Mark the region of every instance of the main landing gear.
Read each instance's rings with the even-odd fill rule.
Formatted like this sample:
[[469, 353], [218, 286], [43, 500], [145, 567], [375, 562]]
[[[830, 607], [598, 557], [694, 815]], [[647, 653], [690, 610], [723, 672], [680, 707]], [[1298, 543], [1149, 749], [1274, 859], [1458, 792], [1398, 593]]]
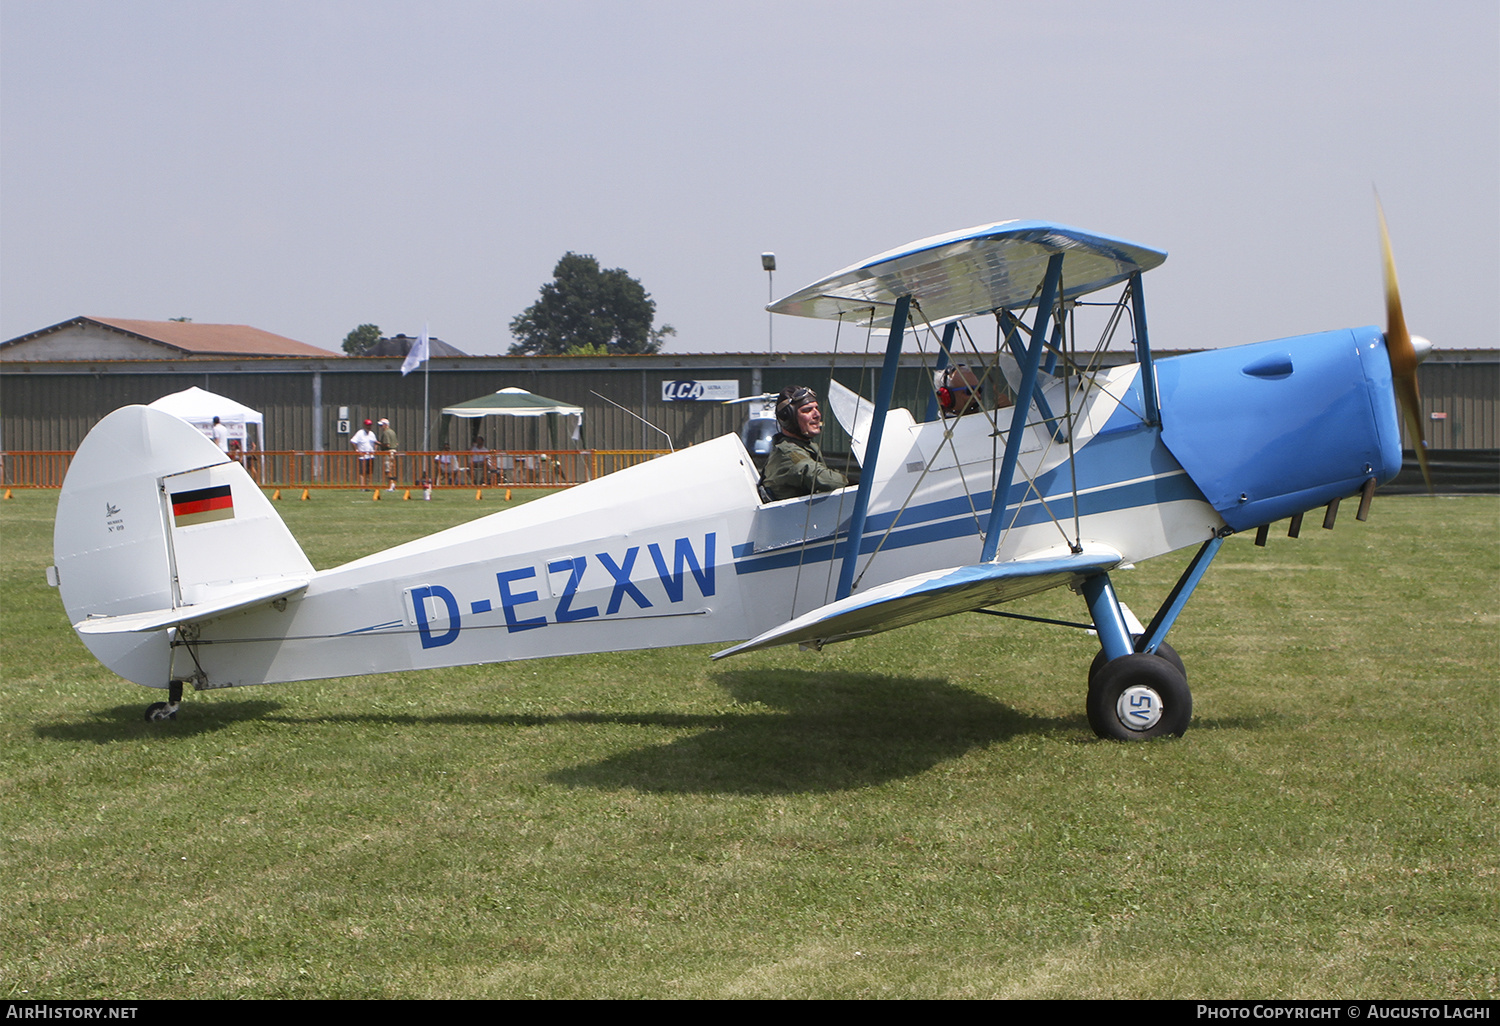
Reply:
[[1144, 633], [1132, 635], [1122, 607], [1106, 573], [1084, 580], [1079, 589], [1088, 603], [1101, 648], [1090, 669], [1086, 710], [1090, 726], [1101, 739], [1132, 741], [1184, 734], [1191, 720], [1192, 700], [1183, 661], [1164, 638], [1228, 533], [1211, 537], [1194, 557]]

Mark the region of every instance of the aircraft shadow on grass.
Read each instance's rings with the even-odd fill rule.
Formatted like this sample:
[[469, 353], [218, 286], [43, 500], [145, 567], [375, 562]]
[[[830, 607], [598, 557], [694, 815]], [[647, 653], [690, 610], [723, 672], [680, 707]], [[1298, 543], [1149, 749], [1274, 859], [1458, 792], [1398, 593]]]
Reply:
[[[1004, 703], [934, 678], [916, 678], [852, 672], [830, 673], [758, 670], [717, 674], [717, 681], [740, 703], [768, 707], [764, 712], [697, 717], [569, 714], [557, 720], [701, 727], [692, 735], [547, 774], [550, 781], [571, 786], [669, 793], [712, 793], [758, 795], [826, 792], [856, 789], [921, 774], [942, 763], [1019, 736], [1063, 733], [1089, 744], [1097, 743], [1083, 714], [1052, 717], [1026, 714]], [[1263, 717], [1203, 720], [1200, 727], [1257, 729]]]
[[640, 748], [596, 762], [550, 773], [547, 779], [572, 786], [664, 792], [748, 794], [803, 793], [855, 789], [918, 774], [941, 763], [1020, 734], [1088, 729], [1082, 715], [1056, 719], [1027, 715], [993, 699], [936, 679], [849, 672], [824, 673], [778, 670], [749, 670], [715, 674], [718, 683], [741, 705], [763, 707], [754, 711], [696, 718], [701, 730], [665, 744]]
[[[665, 743], [653, 743], [591, 763], [549, 772], [549, 781], [570, 786], [667, 792], [761, 794], [831, 791], [858, 788], [921, 773], [940, 763], [1020, 734], [1088, 730], [1082, 715], [1054, 718], [1027, 715], [1005, 704], [938, 679], [851, 672], [744, 670], [712, 675], [744, 711], [704, 714], [662, 712], [598, 711], [549, 715], [492, 713], [433, 714], [366, 712], [315, 718], [319, 722], [379, 723], [393, 726], [453, 724], [504, 728], [580, 724], [612, 724], [692, 731]], [[37, 735], [55, 740], [104, 744], [136, 739], [151, 732], [134, 707], [121, 705], [84, 720], [38, 726]], [[279, 702], [232, 700], [202, 704], [200, 716], [172, 724], [171, 733], [192, 736], [212, 733], [239, 722], [275, 719], [286, 707]]]
[[[108, 744], [162, 735], [160, 729], [153, 731], [141, 720], [139, 705], [119, 705], [107, 709], [99, 710], [86, 718], [38, 724], [34, 731], [37, 737], [57, 741]], [[172, 735], [185, 737], [210, 735], [242, 721], [267, 718], [285, 707], [281, 702], [264, 700], [232, 700], [204, 704], [205, 715], [196, 722], [181, 721], [173, 724]]]
[[[664, 712], [580, 712], [549, 715], [496, 713], [422, 714], [368, 712], [307, 719], [287, 716], [287, 722], [355, 723], [397, 726], [465, 725], [504, 728], [606, 724], [693, 731], [663, 744], [652, 743], [601, 760], [549, 772], [545, 779], [564, 786], [656, 792], [762, 795], [828, 792], [857, 789], [923, 773], [944, 762], [1018, 736], [1065, 732], [1095, 744], [1082, 714], [1059, 717], [1034, 716], [941, 679], [849, 672], [747, 670], [714, 674], [715, 681], [740, 705], [758, 707], [753, 711], [701, 715]], [[105, 744], [159, 735], [140, 720], [135, 705], [119, 705], [85, 721], [39, 725], [37, 735], [59, 741]], [[204, 704], [200, 717], [172, 724], [173, 735], [207, 735], [239, 722], [273, 720], [286, 706], [269, 700], [233, 700]], [[1199, 729], [1259, 729], [1268, 717], [1206, 718]]]

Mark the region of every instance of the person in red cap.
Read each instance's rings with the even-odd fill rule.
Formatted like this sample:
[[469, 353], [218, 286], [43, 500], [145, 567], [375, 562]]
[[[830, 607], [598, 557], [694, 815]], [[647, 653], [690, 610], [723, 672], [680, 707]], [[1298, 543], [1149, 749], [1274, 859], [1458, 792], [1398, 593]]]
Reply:
[[358, 454], [358, 485], [362, 490], [370, 484], [374, 466], [378, 439], [372, 430], [373, 422], [369, 419], [365, 419], [363, 428], [351, 437], [351, 444]]

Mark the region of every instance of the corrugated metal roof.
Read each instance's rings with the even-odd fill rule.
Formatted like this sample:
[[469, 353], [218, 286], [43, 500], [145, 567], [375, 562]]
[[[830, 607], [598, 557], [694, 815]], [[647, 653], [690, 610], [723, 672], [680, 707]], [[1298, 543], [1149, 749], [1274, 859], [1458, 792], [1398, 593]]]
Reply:
[[81, 316], [0, 343], [0, 348], [15, 346], [70, 327], [92, 323], [187, 354], [209, 356], [330, 357], [340, 354], [246, 325], [196, 323], [188, 321], [155, 321], [87, 316]]

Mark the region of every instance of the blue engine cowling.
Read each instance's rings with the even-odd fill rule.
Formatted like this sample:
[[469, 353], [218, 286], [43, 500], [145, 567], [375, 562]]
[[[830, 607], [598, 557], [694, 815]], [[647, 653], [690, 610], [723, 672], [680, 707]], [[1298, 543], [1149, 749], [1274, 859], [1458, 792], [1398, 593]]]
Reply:
[[1309, 510], [1359, 491], [1369, 477], [1383, 483], [1396, 475], [1401, 466], [1400, 432], [1390, 366], [1382, 332], [1374, 326], [1302, 336], [1163, 359], [1155, 364], [1165, 445], [1229, 526], [1241, 531]]

